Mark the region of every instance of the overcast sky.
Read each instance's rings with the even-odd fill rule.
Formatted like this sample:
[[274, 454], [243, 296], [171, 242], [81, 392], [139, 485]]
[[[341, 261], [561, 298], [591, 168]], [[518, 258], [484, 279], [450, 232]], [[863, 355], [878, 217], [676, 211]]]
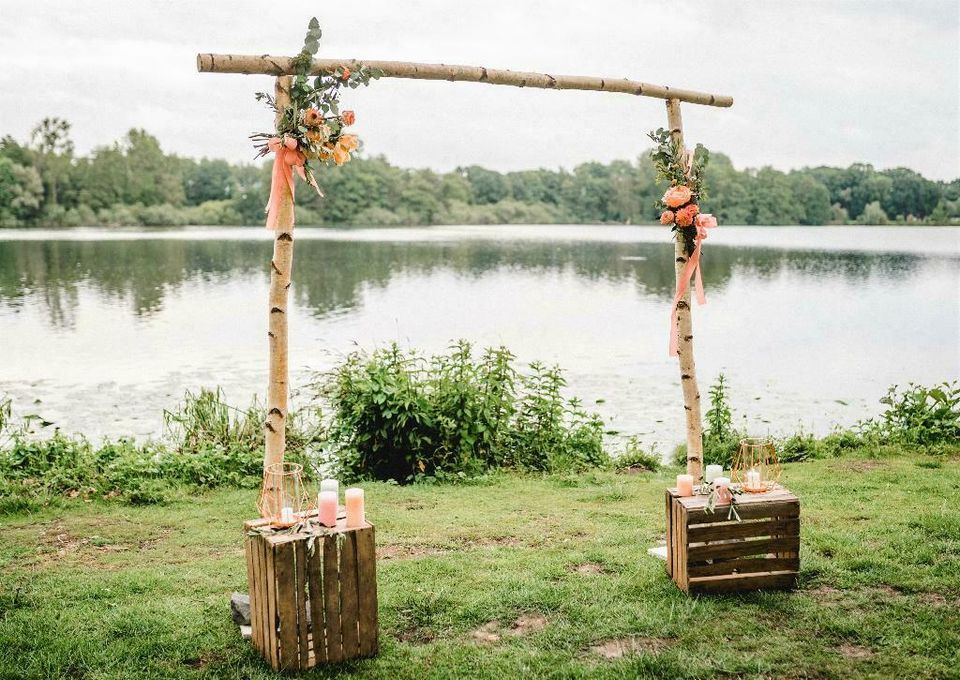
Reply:
[[[730, 155], [737, 167], [771, 165], [783, 169], [812, 165], [869, 162], [880, 168], [907, 166], [939, 180], [960, 176], [960, 4], [955, 0], [766, 1], [516, 0], [355, 0], [351, 2], [179, 0], [155, 1], [0, 0], [0, 132], [24, 139], [40, 117], [59, 116], [70, 120], [79, 153], [114, 141], [134, 126], [156, 134], [165, 149], [184, 155], [250, 160], [249, 132], [271, 127], [271, 114], [253, 99], [253, 91], [271, 87], [270, 77], [196, 73], [196, 52], [296, 54], [310, 16], [318, 15], [324, 32], [320, 56], [456, 63], [556, 73], [622, 77], [734, 96], [733, 109], [684, 105], [686, 138]], [[382, 80], [363, 91], [347, 91], [344, 105], [357, 111], [357, 127], [369, 153], [384, 154], [397, 165], [441, 169], [476, 163], [501, 170], [570, 167], [587, 160], [633, 159], [646, 145], [645, 132], [666, 122], [661, 100], [602, 93], [538, 91], [464, 83]]]

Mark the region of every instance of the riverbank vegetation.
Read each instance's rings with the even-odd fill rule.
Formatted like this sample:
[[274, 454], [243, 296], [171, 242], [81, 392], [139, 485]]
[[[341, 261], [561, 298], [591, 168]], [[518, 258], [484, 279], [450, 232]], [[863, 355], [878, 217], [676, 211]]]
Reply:
[[[505, 347], [477, 352], [463, 340], [444, 353], [429, 357], [393, 346], [370, 353], [355, 352], [329, 373], [318, 375], [301, 396], [305, 406], [289, 415], [287, 441], [288, 459], [302, 463], [312, 476], [333, 472], [344, 480], [377, 480], [395, 484], [477, 483], [504, 472], [539, 475], [618, 470], [645, 473], [661, 468], [660, 455], [643, 447], [637, 439], [605, 431], [601, 418], [564, 394], [563, 371], [536, 362], [521, 368]], [[165, 413], [166, 433], [160, 440], [141, 442], [125, 439], [92, 442], [80, 434], [44, 433], [49, 424], [36, 414], [14, 419], [10, 401], [0, 402], [0, 514], [30, 512], [74, 498], [110, 500], [132, 505], [161, 504], [186, 493], [219, 488], [255, 488], [260, 484], [264, 441], [262, 404], [239, 409], [226, 405], [219, 390], [188, 393], [178, 409]], [[881, 401], [886, 408], [874, 419], [819, 437], [804, 432], [783, 434], [776, 439], [781, 462], [794, 462], [845, 457], [934, 456], [931, 460], [960, 455], [960, 385], [947, 383], [931, 387], [892, 388]], [[734, 427], [723, 376], [710, 389], [711, 405], [706, 415], [704, 461], [729, 466], [739, 439], [747, 434]], [[686, 459], [681, 446], [676, 460]]]
[[[144, 130], [132, 130], [121, 140], [84, 155], [75, 154], [67, 121], [45, 118], [24, 143], [8, 135], [0, 139], [0, 227], [61, 226], [97, 226], [261, 225], [270, 184], [270, 165], [232, 164], [222, 160], [184, 158], [163, 152], [157, 139]], [[370, 226], [531, 223], [655, 223], [658, 215], [654, 206], [664, 188], [656, 184], [652, 163], [644, 155], [635, 160], [580, 164], [570, 171], [541, 169], [501, 173], [473, 165], [445, 173], [395, 167], [382, 157], [359, 158], [340, 168], [319, 168], [316, 175], [327, 196], [323, 199], [304, 191], [298, 199], [298, 225]], [[714, 153], [706, 175], [713, 196], [701, 208], [716, 215], [722, 224], [955, 224], [960, 223], [960, 178], [947, 182], [929, 180], [904, 167], [879, 171], [866, 164], [854, 164], [847, 168], [819, 167], [783, 172], [769, 167], [738, 170], [724, 153]]]

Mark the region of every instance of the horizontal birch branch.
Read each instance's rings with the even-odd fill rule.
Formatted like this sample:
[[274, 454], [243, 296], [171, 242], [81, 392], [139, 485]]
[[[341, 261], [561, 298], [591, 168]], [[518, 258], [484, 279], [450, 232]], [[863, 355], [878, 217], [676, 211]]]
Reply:
[[[730, 107], [733, 103], [733, 97], [674, 88], [625, 79], [562, 75], [504, 70], [473, 66], [417, 63], [410, 62], [321, 59], [313, 61], [311, 71], [312, 75], [329, 75], [343, 65], [354, 70], [361, 65], [382, 71], [383, 77], [426, 80], [442, 80], [456, 82], [475, 82], [509, 86], [564, 90], [582, 90], [612, 92], [721, 107]], [[197, 54], [197, 64], [199, 72], [279, 75], [295, 75], [291, 58], [267, 55], [205, 54]]]

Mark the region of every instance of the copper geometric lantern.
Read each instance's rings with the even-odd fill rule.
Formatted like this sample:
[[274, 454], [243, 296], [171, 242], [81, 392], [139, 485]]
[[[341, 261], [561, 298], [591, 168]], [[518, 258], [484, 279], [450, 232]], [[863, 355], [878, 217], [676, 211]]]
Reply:
[[781, 469], [773, 440], [769, 438], [745, 438], [740, 441], [739, 449], [734, 458], [732, 470], [732, 481], [739, 484], [742, 491], [750, 493], [760, 493], [772, 490], [776, 487], [781, 475]]

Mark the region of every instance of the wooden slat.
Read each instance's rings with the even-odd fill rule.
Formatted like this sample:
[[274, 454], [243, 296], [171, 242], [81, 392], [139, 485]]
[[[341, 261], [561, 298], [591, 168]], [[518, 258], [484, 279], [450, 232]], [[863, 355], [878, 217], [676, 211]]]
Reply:
[[359, 651], [361, 656], [372, 656], [377, 653], [378, 645], [378, 623], [375, 542], [374, 527], [370, 526], [356, 532], [357, 567], [359, 599], [358, 610], [359, 632]]
[[698, 577], [731, 574], [735, 572], [739, 574], [767, 572], [790, 571], [798, 571], [799, 565], [799, 559], [753, 558], [739, 558], [737, 559], [715, 561], [711, 564], [691, 565], [688, 569], [688, 574], [691, 579]]
[[262, 651], [258, 638], [260, 626], [259, 621], [259, 602], [258, 598], [259, 576], [256, 564], [256, 550], [253, 537], [248, 535], [245, 530], [244, 535], [244, 545], [248, 577], [247, 588], [250, 599], [250, 610], [251, 642], [258, 651]]
[[676, 529], [677, 533], [678, 557], [677, 567], [680, 580], [678, 582], [681, 588], [686, 591], [688, 587], [688, 578], [687, 569], [689, 557], [688, 552], [687, 530], [688, 526], [687, 511], [683, 504], [678, 502], [675, 510], [678, 517]]
[[689, 592], [701, 594], [773, 589], [788, 589], [796, 586], [797, 573], [770, 573], [723, 577], [719, 576], [691, 579], [689, 585]]
[[799, 518], [788, 518], [786, 519], [779, 519], [737, 522], [719, 525], [694, 525], [688, 529], [688, 540], [693, 543], [751, 537], [799, 535]]
[[299, 671], [297, 608], [295, 589], [295, 578], [294, 547], [290, 541], [273, 545], [275, 566], [280, 646], [280, 671]]
[[308, 662], [309, 642], [308, 638], [309, 628], [307, 621], [307, 594], [308, 588], [306, 574], [306, 540], [299, 540], [294, 543], [295, 573], [295, 591], [297, 606], [299, 666], [302, 670], [308, 669]]
[[323, 544], [323, 580], [324, 604], [327, 638], [327, 655], [330, 662], [338, 662], [344, 660], [340, 621], [339, 564], [336, 535], [329, 535], [324, 537]]
[[264, 591], [266, 602], [264, 626], [264, 641], [267, 660], [274, 669], [279, 669], [280, 664], [279, 649], [279, 641], [277, 635], [277, 608], [276, 579], [274, 553], [272, 547], [266, 539], [262, 537], [258, 539], [261, 550], [261, 558], [263, 566], [262, 581], [266, 586]]
[[[794, 501], [777, 501], [768, 503], [738, 503], [737, 511], [741, 519], [754, 519], [778, 517], [782, 518], [799, 517], [799, 505]], [[727, 521], [728, 506], [716, 506], [714, 513], [708, 513], [703, 506], [686, 507], [689, 525], [704, 523], [712, 523], [720, 521]]]
[[669, 488], [665, 490], [665, 536], [668, 554], [665, 563], [668, 576], [673, 577], [673, 555], [674, 549], [672, 539], [673, 536], [672, 527], [673, 520], [672, 515], [672, 498], [671, 491]]
[[341, 618], [341, 625], [344, 657], [349, 659], [359, 655], [359, 621], [358, 616], [359, 600], [357, 572], [356, 531], [349, 531], [343, 535], [340, 553]]
[[309, 587], [309, 594], [311, 618], [312, 648], [312, 660], [308, 663], [311, 667], [316, 663], [322, 663], [327, 661], [324, 608], [324, 596], [322, 587], [323, 555], [323, 539], [318, 536], [312, 551], [307, 550], [307, 580]]
[[712, 559], [764, 554], [786, 550], [799, 550], [799, 536], [787, 536], [776, 538], [753, 540], [740, 540], [733, 542], [690, 546], [687, 550], [688, 563]]

